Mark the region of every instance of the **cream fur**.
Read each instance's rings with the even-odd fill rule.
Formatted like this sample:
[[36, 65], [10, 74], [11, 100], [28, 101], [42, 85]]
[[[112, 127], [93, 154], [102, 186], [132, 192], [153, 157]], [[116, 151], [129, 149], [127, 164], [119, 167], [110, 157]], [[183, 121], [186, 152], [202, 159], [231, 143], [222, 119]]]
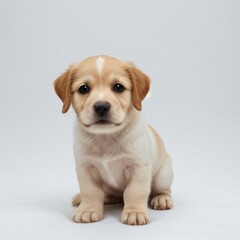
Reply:
[[[135, 91], [141, 91], [138, 96], [144, 96], [148, 93], [143, 88], [135, 89], [141, 86], [134, 84], [135, 78], [140, 82], [141, 78], [148, 82], [147, 76], [136, 70], [136, 75], [132, 78], [123, 70], [129, 67], [128, 73], [135, 74], [135, 67], [131, 65], [109, 57], [92, 57], [73, 67], [72, 71], [75, 70], [75, 78], [71, 85], [72, 97], [71, 101], [77, 117], [74, 129], [74, 152], [76, 164], [76, 171], [79, 183], [81, 193], [74, 196], [72, 200], [73, 205], [78, 207], [74, 213], [72, 218], [74, 222], [88, 223], [101, 220], [103, 216], [103, 203], [118, 203], [124, 201], [124, 207], [122, 215], [122, 222], [131, 225], [141, 225], [149, 223], [150, 219], [148, 212], [148, 202], [150, 199], [150, 206], [154, 209], [168, 209], [172, 208], [171, 189], [173, 174], [171, 160], [165, 149], [162, 141], [156, 131], [145, 122], [140, 113], [135, 107], [134, 101], [139, 101], [139, 97], [134, 97]], [[101, 86], [104, 96], [104, 100], [109, 102], [111, 105], [109, 116], [109, 123], [102, 125], [96, 123], [96, 115], [93, 110], [94, 103], [100, 100], [98, 92]], [[119, 82], [125, 86], [124, 92], [120, 93], [113, 92], [112, 85], [115, 81]], [[79, 95], [78, 88], [83, 84], [89, 84], [91, 91], [86, 95]], [[62, 101], [66, 100], [61, 96]], [[147, 82], [142, 86], [147, 86]], [[101, 85], [99, 83], [101, 77]]]
[[[170, 188], [173, 176], [170, 158], [162, 146], [157, 145], [157, 141], [152, 130], [143, 120], [139, 113], [135, 111], [129, 122], [125, 129], [120, 133], [108, 135], [99, 135], [90, 134], [83, 129], [80, 123], [76, 121], [74, 132], [74, 150], [76, 162], [76, 170], [81, 190], [83, 188], [91, 189], [91, 196], [93, 192], [99, 194], [92, 198], [93, 206], [100, 201], [103, 206], [104, 196], [120, 196], [124, 193], [125, 201], [125, 205], [122, 217], [123, 223], [132, 224], [145, 224], [150, 221], [147, 209], [148, 199], [151, 191], [152, 198], [151, 207], [155, 209], [168, 209], [172, 207], [172, 202], [170, 192]], [[81, 210], [77, 209], [73, 216], [74, 220], [78, 222], [91, 221], [93, 219], [84, 219], [76, 218], [76, 214]], [[85, 175], [80, 174], [83, 172], [88, 173], [98, 185], [93, 184], [92, 181], [86, 181]], [[102, 216], [102, 208], [98, 211], [99, 221]], [[89, 196], [86, 195], [87, 201], [89, 205]], [[92, 212], [88, 207], [85, 212]], [[101, 200], [98, 196], [102, 196]]]

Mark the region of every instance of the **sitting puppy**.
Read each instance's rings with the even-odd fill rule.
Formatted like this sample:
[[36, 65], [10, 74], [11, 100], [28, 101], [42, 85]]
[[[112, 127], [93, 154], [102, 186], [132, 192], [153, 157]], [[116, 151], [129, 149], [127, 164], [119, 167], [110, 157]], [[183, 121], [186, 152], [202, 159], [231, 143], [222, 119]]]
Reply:
[[74, 65], [54, 81], [54, 88], [63, 103], [62, 113], [67, 112], [71, 104], [77, 116], [77, 120], [74, 130], [74, 150], [76, 165], [76, 171], [81, 192], [73, 197], [73, 205], [78, 206], [72, 218], [75, 223], [87, 223], [99, 221], [103, 218], [103, 205], [107, 204], [124, 202], [124, 207], [122, 215], [122, 223], [132, 225], [143, 225], [149, 223], [148, 201], [152, 209], [170, 209], [172, 205], [171, 193], [170, 189], [173, 177], [171, 160], [165, 149], [162, 141], [156, 131], [144, 121], [140, 115], [141, 103], [149, 90], [150, 80], [146, 75], [130, 63], [124, 62], [108, 56], [94, 56]]

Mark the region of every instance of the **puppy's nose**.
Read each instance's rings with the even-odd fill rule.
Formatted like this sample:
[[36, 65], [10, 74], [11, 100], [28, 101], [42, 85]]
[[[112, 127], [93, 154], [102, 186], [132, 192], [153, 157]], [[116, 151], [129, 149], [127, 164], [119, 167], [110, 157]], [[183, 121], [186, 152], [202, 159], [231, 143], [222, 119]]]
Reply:
[[97, 102], [96, 102], [93, 107], [95, 112], [96, 112], [98, 116], [102, 117], [108, 113], [111, 106], [109, 102], [101, 101]]

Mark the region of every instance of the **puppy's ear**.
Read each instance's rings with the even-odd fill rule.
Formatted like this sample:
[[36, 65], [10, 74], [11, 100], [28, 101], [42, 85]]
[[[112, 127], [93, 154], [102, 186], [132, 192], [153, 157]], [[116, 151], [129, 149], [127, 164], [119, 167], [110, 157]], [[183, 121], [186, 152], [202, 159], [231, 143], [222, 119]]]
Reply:
[[62, 113], [66, 113], [68, 110], [70, 106], [71, 102], [71, 82], [73, 75], [73, 70], [71, 65], [63, 74], [54, 81], [54, 87], [55, 91], [58, 96], [62, 101], [63, 102]]
[[149, 90], [150, 86], [150, 80], [148, 76], [138, 69], [132, 64], [128, 64], [128, 66], [126, 69], [127, 72], [129, 77], [132, 82], [132, 99], [134, 107], [138, 110], [141, 111], [142, 107], [141, 103], [147, 94]]

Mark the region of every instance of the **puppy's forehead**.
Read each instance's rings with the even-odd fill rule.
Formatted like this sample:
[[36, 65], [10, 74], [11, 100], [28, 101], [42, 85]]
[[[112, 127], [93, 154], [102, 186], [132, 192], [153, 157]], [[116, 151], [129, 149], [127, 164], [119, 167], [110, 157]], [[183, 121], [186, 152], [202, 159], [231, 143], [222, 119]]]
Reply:
[[114, 72], [115, 73], [124, 74], [125, 72], [123, 67], [124, 63], [124, 62], [121, 61], [112, 57], [106, 56], [95, 56], [86, 59], [78, 64], [77, 65], [77, 74], [78, 76], [85, 75], [85, 74], [92, 75], [96, 78], [98, 79], [103, 78]]

